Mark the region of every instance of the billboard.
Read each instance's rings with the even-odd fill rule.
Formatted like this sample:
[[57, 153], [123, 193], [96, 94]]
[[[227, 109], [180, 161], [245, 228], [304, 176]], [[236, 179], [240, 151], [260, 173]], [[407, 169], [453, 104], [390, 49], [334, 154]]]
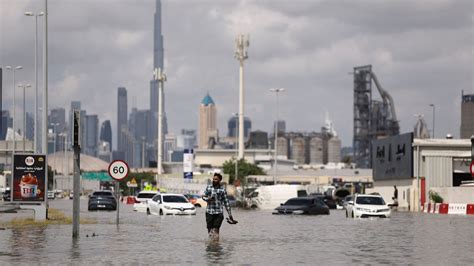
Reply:
[[192, 179], [193, 177], [193, 168], [194, 158], [193, 149], [185, 149], [183, 155], [183, 166], [184, 178], [187, 179]]
[[46, 155], [20, 154], [15, 154], [13, 157], [13, 164], [14, 164], [12, 180], [12, 201], [21, 202], [41, 202], [45, 201], [46, 195]]
[[372, 141], [372, 159], [373, 177], [374, 181], [396, 179], [409, 179], [413, 177], [413, 150], [412, 146], [413, 140], [413, 133], [400, 134], [402, 135], [391, 136], [384, 139], [380, 139]]

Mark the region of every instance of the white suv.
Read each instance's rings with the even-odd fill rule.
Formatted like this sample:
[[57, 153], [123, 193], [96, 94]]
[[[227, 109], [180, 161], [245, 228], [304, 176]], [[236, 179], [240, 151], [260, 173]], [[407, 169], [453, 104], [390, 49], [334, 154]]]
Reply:
[[346, 211], [346, 217], [359, 218], [378, 217], [385, 218], [389, 218], [391, 215], [391, 211], [389, 206], [385, 202], [381, 196], [379, 195], [355, 194], [353, 200], [347, 202]]

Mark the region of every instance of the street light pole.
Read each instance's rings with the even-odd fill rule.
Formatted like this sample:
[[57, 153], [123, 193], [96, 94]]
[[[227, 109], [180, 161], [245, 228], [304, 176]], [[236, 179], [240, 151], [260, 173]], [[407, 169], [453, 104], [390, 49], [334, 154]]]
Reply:
[[22, 68], [22, 66], [13, 67], [9, 66], [5, 66], [7, 70], [11, 70], [13, 74], [13, 126], [12, 124], [13, 130], [13, 144], [12, 153], [14, 156], [16, 149], [16, 131], [15, 126], [16, 128], [15, 117], [15, 113], [16, 107], [15, 102], [16, 97], [15, 80], [15, 71], [17, 70], [21, 70]]
[[36, 155], [37, 151], [38, 141], [39, 129], [38, 124], [39, 126], [38, 119], [38, 17], [44, 15], [44, 11], [37, 14], [35, 14], [32, 12], [25, 12], [26, 17], [27, 16], [34, 16], [35, 18], [35, 71], [35, 104], [34, 109], [35, 107], [34, 114], [34, 141], [33, 139], [34, 152]]
[[154, 78], [156, 82], [157, 80], [159, 85], [158, 90], [158, 132], [157, 155], [157, 170], [159, 176], [163, 173], [162, 165], [163, 157], [162, 153], [163, 137], [163, 101], [163, 91], [164, 83], [167, 79], [166, 75], [165, 74], [160, 67], [154, 70]]
[[244, 158], [244, 79], [243, 74], [244, 76], [243, 70], [244, 62], [248, 57], [247, 48], [248, 50], [249, 42], [248, 36], [246, 39], [244, 35], [239, 35], [236, 40], [236, 45], [235, 58], [239, 61], [240, 65], [239, 72], [239, 85], [240, 83], [239, 90], [239, 150], [238, 159]]
[[27, 87], [31, 87], [31, 85], [29, 84], [24, 84], [26, 85], [20, 84], [19, 83], [18, 87], [23, 89], [23, 125], [22, 132], [23, 148], [23, 152], [26, 152], [26, 114], [26, 97], [25, 88]]
[[430, 105], [433, 109], [433, 118], [432, 116], [433, 122], [433, 128], [432, 132], [433, 134], [433, 138], [435, 138], [435, 106], [434, 104], [430, 104]]
[[[239, 152], [238, 145], [238, 140], [239, 136], [237, 128], [237, 125], [235, 125], [236, 127], [234, 128], [235, 132], [234, 131], [235, 137], [235, 149], [236, 153], [235, 164], [235, 180], [239, 179], [238, 178], [238, 160], [239, 162], [238, 155], [238, 150]], [[233, 115], [235, 119], [234, 121], [237, 122], [238, 120], [239, 114], [237, 113], [233, 113]]]
[[284, 92], [284, 88], [273, 88], [275, 89], [270, 89], [270, 92], [275, 92], [276, 96], [276, 116], [274, 128], [275, 128], [274, 135], [275, 138], [274, 143], [274, 184], [278, 183], [277, 182], [277, 157], [278, 137], [278, 132], [279, 106], [279, 94], [280, 92]]

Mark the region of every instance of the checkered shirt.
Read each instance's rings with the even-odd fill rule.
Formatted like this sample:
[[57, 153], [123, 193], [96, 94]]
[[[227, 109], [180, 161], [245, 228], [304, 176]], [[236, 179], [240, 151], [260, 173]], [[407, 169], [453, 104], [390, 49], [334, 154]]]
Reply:
[[223, 207], [225, 207], [229, 215], [231, 215], [231, 211], [228, 198], [227, 193], [224, 187], [222, 186], [215, 188], [212, 184], [207, 186], [204, 192], [205, 198], [202, 198], [207, 201], [209, 197], [213, 196], [214, 195], [216, 199], [216, 200], [209, 202], [208, 200], [208, 206], [207, 204], [206, 212], [210, 214], [222, 214], [223, 212]]

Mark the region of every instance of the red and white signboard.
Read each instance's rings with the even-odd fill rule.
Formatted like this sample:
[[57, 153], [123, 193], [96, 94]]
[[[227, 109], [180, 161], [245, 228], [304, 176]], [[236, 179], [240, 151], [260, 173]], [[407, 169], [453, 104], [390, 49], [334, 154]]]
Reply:
[[124, 161], [120, 160], [116, 160], [109, 164], [108, 172], [111, 177], [117, 181], [120, 181], [127, 177], [129, 173], [129, 169], [128, 164]]
[[470, 168], [470, 172], [472, 177], [474, 177], [474, 160], [472, 163], [471, 161]]

